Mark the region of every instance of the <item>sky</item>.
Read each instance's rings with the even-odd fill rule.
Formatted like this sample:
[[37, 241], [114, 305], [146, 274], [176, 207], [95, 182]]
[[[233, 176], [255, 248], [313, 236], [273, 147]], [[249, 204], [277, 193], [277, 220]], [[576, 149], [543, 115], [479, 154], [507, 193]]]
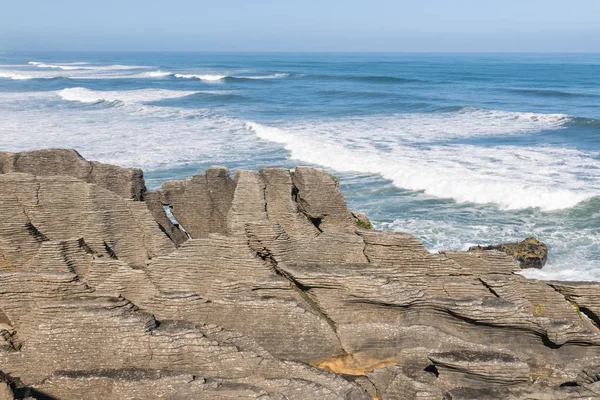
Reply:
[[594, 52], [600, 52], [600, 0], [337, 0], [211, 0], [118, 0], [0, 0], [0, 51], [141, 51], [282, 52]]

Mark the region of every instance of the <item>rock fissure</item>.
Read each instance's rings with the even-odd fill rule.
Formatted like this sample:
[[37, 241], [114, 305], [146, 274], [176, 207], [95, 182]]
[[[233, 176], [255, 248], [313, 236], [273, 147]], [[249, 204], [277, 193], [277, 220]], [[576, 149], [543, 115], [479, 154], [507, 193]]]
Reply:
[[501, 297], [493, 288], [480, 277], [478, 279], [481, 283], [482, 285], [486, 287], [486, 288], [490, 293], [496, 297]]

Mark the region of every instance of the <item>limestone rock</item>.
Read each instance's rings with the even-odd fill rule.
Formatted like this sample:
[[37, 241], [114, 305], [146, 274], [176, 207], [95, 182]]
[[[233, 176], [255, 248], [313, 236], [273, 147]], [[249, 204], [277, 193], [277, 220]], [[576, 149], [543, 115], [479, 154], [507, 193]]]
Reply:
[[443, 352], [430, 354], [429, 358], [434, 364], [438, 372], [441, 379], [451, 380], [454, 385], [459, 381], [467, 382], [472, 386], [478, 385], [482, 387], [488, 387], [491, 385], [510, 385], [527, 382], [530, 378], [530, 367], [513, 355], [497, 351], [483, 351], [461, 350], [459, 351]]
[[46, 149], [42, 150], [15, 153], [0, 153], [0, 173], [22, 172], [38, 176], [70, 176], [89, 183], [94, 183], [116, 193], [125, 198], [130, 198], [136, 200], [142, 200], [146, 190], [144, 182], [143, 173], [140, 169], [124, 168], [96, 162], [87, 162], [77, 151], [70, 149]]
[[225, 235], [229, 233], [228, 227], [230, 218], [229, 214], [235, 188], [235, 184], [226, 168], [218, 167], [208, 168], [205, 175], [196, 175], [186, 181], [169, 181], [164, 183], [159, 193], [164, 204], [169, 204], [175, 217], [192, 238], [198, 238], [207, 237], [209, 233], [219, 233]]
[[[129, 172], [85, 161], [74, 151], [54, 150], [14, 154], [0, 153], [0, 341], [0, 367], [12, 383], [0, 379], [0, 396], [35, 397], [110, 399], [134, 398], [265, 399], [585, 399], [600, 398], [600, 283], [544, 282], [521, 277], [512, 255], [497, 251], [451, 251], [432, 254], [412, 235], [363, 229], [355, 223], [360, 214], [350, 212], [335, 180], [322, 170], [306, 167], [237, 172], [232, 176], [226, 168], [215, 167], [186, 181], [167, 181], [157, 192], [145, 192]], [[174, 221], [167, 216], [164, 206], [172, 210]]]
[[532, 237], [530, 237], [521, 242], [486, 246], [475, 246], [470, 248], [469, 251], [483, 251], [494, 250], [502, 252], [514, 257], [515, 260], [520, 264], [521, 268], [541, 268], [546, 264], [548, 252], [547, 246], [543, 243]]

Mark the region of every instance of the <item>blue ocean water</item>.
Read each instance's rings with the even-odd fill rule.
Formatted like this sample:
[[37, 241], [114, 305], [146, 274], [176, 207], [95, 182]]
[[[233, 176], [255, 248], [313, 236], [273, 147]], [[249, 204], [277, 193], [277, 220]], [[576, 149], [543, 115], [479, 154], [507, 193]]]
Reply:
[[158, 187], [164, 180], [188, 178], [212, 165], [249, 169], [277, 166], [317, 165], [338, 176], [350, 207], [367, 212], [377, 228], [411, 232], [431, 250], [464, 249], [472, 245], [518, 240], [533, 235], [550, 245], [549, 263], [541, 270], [524, 272], [528, 276], [545, 279], [600, 280], [600, 54], [242, 54], [160, 53], [7, 53], [0, 53], [0, 150], [14, 151], [47, 147], [75, 147], [85, 158], [144, 169], [149, 187]]

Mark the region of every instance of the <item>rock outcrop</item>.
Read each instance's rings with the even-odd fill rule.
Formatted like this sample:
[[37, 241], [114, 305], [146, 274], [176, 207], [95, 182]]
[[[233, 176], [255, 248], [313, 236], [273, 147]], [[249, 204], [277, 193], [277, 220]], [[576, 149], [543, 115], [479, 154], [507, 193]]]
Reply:
[[512, 255], [494, 251], [442, 252], [432, 255], [412, 235], [364, 229], [355, 222], [366, 218], [349, 211], [336, 181], [322, 170], [305, 167], [237, 172], [232, 176], [226, 168], [214, 167], [188, 180], [167, 182], [156, 192], [148, 192], [132, 173], [117, 167], [98, 168], [67, 149], [18, 154], [0, 153], [0, 351], [0, 398], [24, 398], [91, 399], [164, 398], [230, 399], [568, 399], [600, 399], [600, 283], [530, 281], [519, 274]]
[[548, 250], [547, 246], [543, 243], [532, 237], [530, 237], [521, 242], [503, 244], [486, 246], [476, 246], [469, 248], [469, 251], [498, 251], [503, 252], [513, 257], [516, 262], [518, 262], [521, 268], [541, 268], [547, 263]]

